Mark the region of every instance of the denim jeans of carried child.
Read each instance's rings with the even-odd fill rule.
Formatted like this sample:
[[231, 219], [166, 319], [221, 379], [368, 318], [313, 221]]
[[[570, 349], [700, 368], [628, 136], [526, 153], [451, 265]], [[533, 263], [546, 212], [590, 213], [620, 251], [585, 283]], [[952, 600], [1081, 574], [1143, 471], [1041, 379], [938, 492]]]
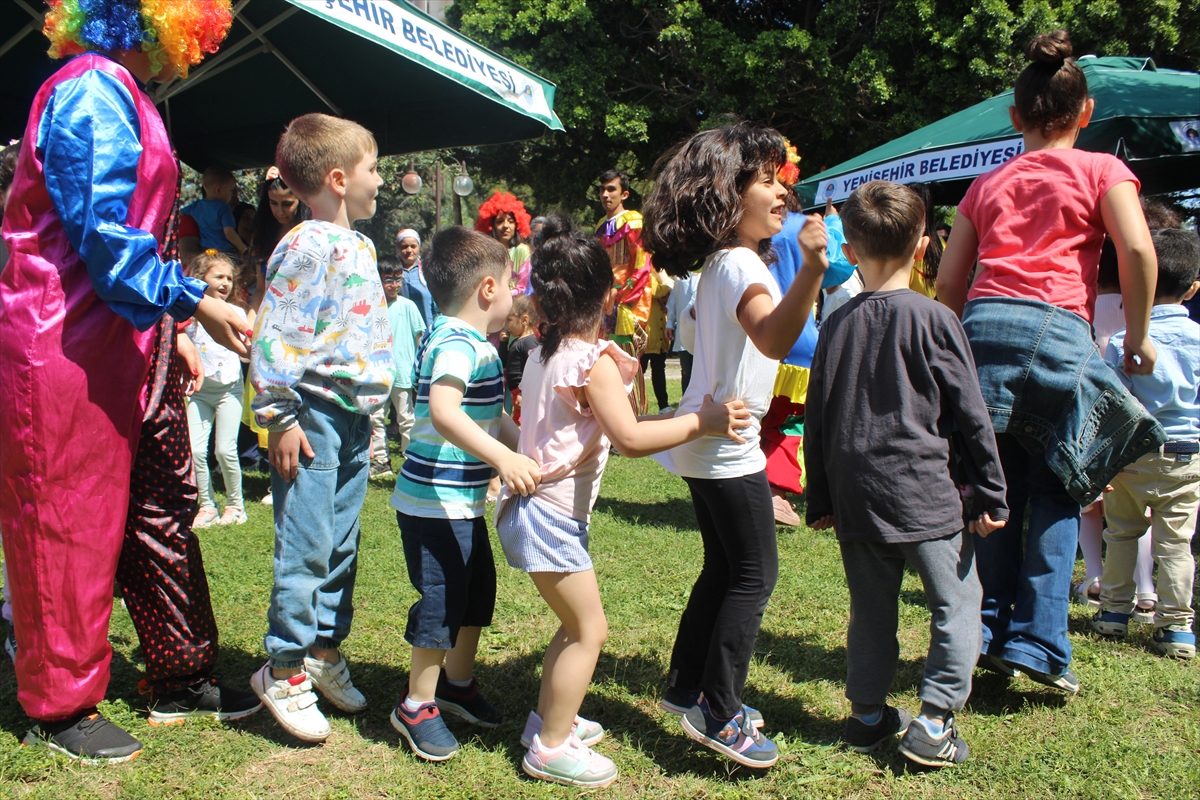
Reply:
[[296, 480], [287, 483], [272, 466], [271, 475], [275, 529], [274, 581], [268, 614], [269, 628], [264, 644], [272, 666], [281, 669], [301, 667], [310, 647], [336, 648], [350, 631], [360, 529], [359, 516], [366, 495], [369, 466], [370, 418], [306, 393], [297, 419], [315, 456], [308, 458], [302, 452]]

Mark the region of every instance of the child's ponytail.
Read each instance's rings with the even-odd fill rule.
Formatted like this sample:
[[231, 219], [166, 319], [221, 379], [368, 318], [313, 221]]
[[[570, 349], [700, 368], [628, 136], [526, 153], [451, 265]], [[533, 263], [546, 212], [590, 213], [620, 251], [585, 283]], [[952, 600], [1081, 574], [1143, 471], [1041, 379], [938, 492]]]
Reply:
[[1031, 62], [1020, 74], [1014, 88], [1014, 104], [1023, 125], [1027, 128], [1037, 130], [1045, 137], [1072, 126], [1078, 118], [1088, 97], [1087, 80], [1072, 56], [1073, 50], [1068, 32], [1062, 29], [1037, 35], [1026, 47], [1026, 56]]

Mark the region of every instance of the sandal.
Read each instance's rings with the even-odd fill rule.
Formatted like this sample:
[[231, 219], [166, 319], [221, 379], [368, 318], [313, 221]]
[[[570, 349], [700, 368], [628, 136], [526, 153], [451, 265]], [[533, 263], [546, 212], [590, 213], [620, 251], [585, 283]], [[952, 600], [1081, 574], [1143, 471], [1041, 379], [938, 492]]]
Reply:
[[1100, 608], [1100, 577], [1095, 577], [1090, 580], [1086, 580], [1077, 585], [1074, 591], [1076, 601], [1087, 607], [1096, 608]]
[[206, 507], [200, 509], [193, 521], [192, 526], [193, 530], [206, 528], [218, 523], [218, 514], [216, 509], [212, 507]]

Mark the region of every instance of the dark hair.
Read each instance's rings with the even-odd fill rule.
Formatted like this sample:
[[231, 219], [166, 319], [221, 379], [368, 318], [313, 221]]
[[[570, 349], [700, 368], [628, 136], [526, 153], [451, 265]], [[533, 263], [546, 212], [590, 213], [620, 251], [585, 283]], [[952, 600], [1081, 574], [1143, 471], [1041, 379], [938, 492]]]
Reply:
[[531, 280], [543, 319], [539, 327], [542, 363], [546, 362], [554, 353], [564, 337], [571, 335], [585, 335], [596, 329], [603, 315], [603, 301], [613, 282], [612, 266], [606, 251], [592, 235], [571, 229], [571, 222], [561, 215], [551, 215], [543, 229], [544, 241], [531, 257]]
[[1020, 73], [1014, 88], [1014, 104], [1023, 125], [1040, 131], [1043, 136], [1049, 137], [1053, 131], [1067, 128], [1073, 125], [1078, 118], [1088, 97], [1086, 77], [1071, 55], [1073, 51], [1068, 32], [1062, 29], [1037, 35], [1027, 46], [1026, 54], [1031, 63]]
[[[507, 250], [493, 237], [459, 226], [452, 226], [438, 233], [432, 240], [427, 258], [423, 262], [423, 272], [433, 299], [444, 312], [455, 313], [486, 276], [500, 277], [509, 264]], [[508, 291], [507, 284], [502, 290]]]
[[[258, 191], [258, 201], [253, 224], [253, 234], [252, 253], [256, 259], [265, 260], [270, 257], [278, 243], [287, 232], [274, 216], [270, 209], [269, 192], [273, 190], [291, 191], [287, 184], [279, 177], [260, 184]], [[297, 210], [294, 224], [299, 224], [301, 221], [311, 219], [311, 212], [307, 205], [293, 192], [297, 202]]]
[[1152, 231], [1157, 230], [1182, 227], [1182, 223], [1176, 212], [1168, 206], [1158, 200], [1142, 197], [1141, 204], [1147, 225]]
[[[745, 121], [697, 133], [664, 155], [656, 166], [657, 180], [644, 206], [643, 243], [652, 254], [655, 266], [676, 277], [685, 277], [688, 272], [699, 268], [707, 257], [718, 250], [737, 246], [736, 228], [743, 214], [742, 195], [765, 167], [773, 171], [786, 162], [786, 147], [782, 135], [773, 129]], [[765, 262], [770, 262], [770, 241], [768, 237], [759, 243], [759, 254]]]
[[239, 201], [234, 209], [233, 214], [235, 221], [239, 223], [246, 213], [256, 214], [257, 210], [255, 206], [245, 201]]
[[931, 279], [936, 279], [940, 266], [940, 261], [944, 249], [940, 238], [936, 232], [939, 226], [950, 227], [936, 221], [936, 208], [933, 203], [931, 190], [929, 184], [919, 183], [908, 184], [908, 187], [920, 197], [925, 207], [925, 227], [924, 234], [930, 237], [923, 258], [924, 274]]
[[0, 194], [11, 186], [15, 176], [15, 171], [21, 143], [19, 139], [15, 141], [3, 149], [0, 153]]
[[572, 229], [572, 225], [570, 221], [565, 215], [555, 212], [539, 218], [542, 222], [541, 227], [533, 233], [530, 244], [531, 248], [535, 250], [541, 247], [549, 238], [560, 235]]
[[1108, 288], [1120, 286], [1119, 265], [1116, 247], [1111, 237], [1106, 237], [1101, 250], [1098, 269], [1097, 286]]
[[924, 203], [919, 195], [907, 187], [889, 181], [872, 181], [857, 187], [840, 210], [846, 241], [853, 247], [859, 257], [888, 259], [908, 256], [925, 229], [926, 219]]
[[1166, 228], [1151, 232], [1158, 263], [1158, 274], [1155, 298], [1181, 299], [1191, 287], [1200, 272], [1200, 239], [1195, 232], [1178, 228]]
[[379, 257], [377, 262], [378, 270], [380, 274], [396, 273], [401, 271], [401, 265], [399, 260], [396, 256], [388, 254]]
[[619, 179], [622, 192], [626, 192], [630, 191], [630, 184], [628, 174], [622, 170], [610, 169], [601, 174], [598, 180], [600, 187], [614, 180]]

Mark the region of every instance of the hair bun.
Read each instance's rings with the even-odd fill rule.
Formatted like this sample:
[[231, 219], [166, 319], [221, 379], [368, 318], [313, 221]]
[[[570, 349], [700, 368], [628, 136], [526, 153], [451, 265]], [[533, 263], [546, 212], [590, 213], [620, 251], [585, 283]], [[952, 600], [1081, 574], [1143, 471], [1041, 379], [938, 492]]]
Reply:
[[1066, 30], [1060, 29], [1038, 35], [1027, 45], [1026, 54], [1031, 62], [1060, 67], [1072, 56], [1073, 50], [1069, 34]]

